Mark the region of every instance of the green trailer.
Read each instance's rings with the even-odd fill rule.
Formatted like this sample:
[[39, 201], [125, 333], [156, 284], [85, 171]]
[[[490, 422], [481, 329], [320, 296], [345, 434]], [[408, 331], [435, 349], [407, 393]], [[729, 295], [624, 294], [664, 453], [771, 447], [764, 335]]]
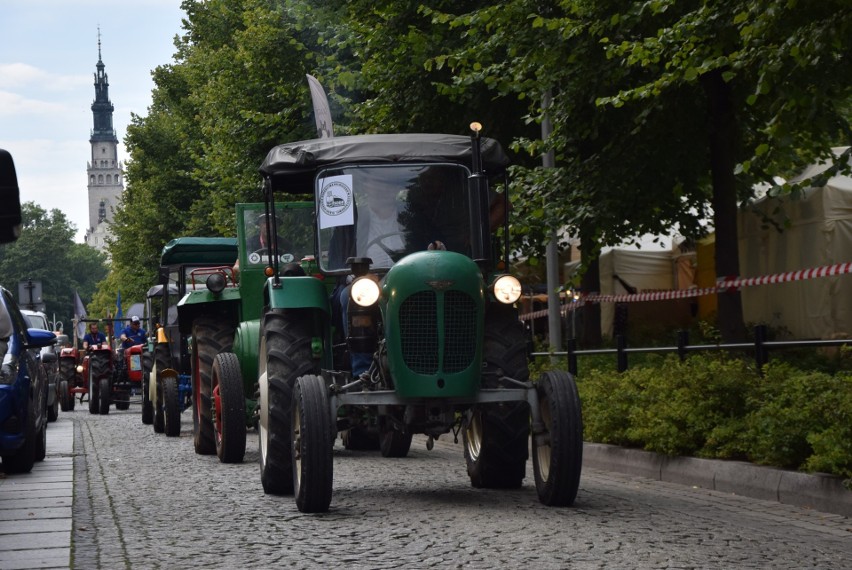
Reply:
[[190, 282], [204, 286], [188, 290], [177, 306], [179, 335], [187, 340], [191, 385], [194, 447], [197, 454], [215, 454], [225, 463], [242, 462], [245, 453], [246, 431], [256, 425], [257, 375], [260, 317], [264, 309], [263, 290], [273, 263], [271, 251], [264, 243], [271, 228], [263, 227], [266, 220], [274, 219], [277, 233], [274, 264], [283, 275], [304, 274], [303, 265], [310, 265], [313, 248], [313, 204], [308, 202], [294, 202], [278, 205], [268, 210], [265, 203], [242, 203], [236, 205], [237, 252], [227, 265], [194, 269], [186, 276]]
[[[419, 134], [345, 136], [288, 143], [271, 149], [261, 167], [267, 206], [274, 207], [277, 194], [314, 194], [317, 275], [287, 275], [273, 264], [262, 290], [258, 361], [260, 476], [265, 493], [294, 494], [298, 509], [306, 513], [328, 510], [333, 488], [333, 446], [337, 435], [375, 426], [382, 455], [401, 458], [408, 454], [414, 433], [427, 435], [427, 448], [442, 434], [462, 435], [465, 461], [473, 487], [518, 488], [525, 477], [530, 439], [538, 500], [547, 505], [571, 505], [578, 491], [582, 459], [582, 418], [576, 383], [568, 372], [547, 372], [535, 381], [529, 379], [527, 341], [515, 304], [520, 294], [520, 282], [508, 273], [508, 222], [500, 213], [508, 210], [507, 194], [491, 188], [508, 188], [507, 158], [497, 141], [480, 137], [477, 124], [471, 136]], [[329, 282], [337, 285], [335, 295], [328, 296]], [[373, 203], [386, 201], [384, 213]]]

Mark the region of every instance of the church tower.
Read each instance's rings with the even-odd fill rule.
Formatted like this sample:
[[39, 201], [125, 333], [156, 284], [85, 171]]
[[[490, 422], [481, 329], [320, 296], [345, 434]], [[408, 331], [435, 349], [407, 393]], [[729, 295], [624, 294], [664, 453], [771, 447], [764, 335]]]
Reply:
[[118, 207], [124, 187], [122, 165], [117, 156], [118, 140], [113, 125], [113, 115], [114, 107], [110, 101], [108, 91], [109, 84], [101, 54], [100, 32], [98, 32], [98, 60], [94, 77], [95, 99], [91, 107], [94, 122], [90, 140], [91, 148], [91, 160], [87, 165], [88, 183], [89, 225], [85, 238], [85, 243], [104, 252], [106, 244], [105, 239], [110, 235], [109, 226], [113, 219], [114, 210]]

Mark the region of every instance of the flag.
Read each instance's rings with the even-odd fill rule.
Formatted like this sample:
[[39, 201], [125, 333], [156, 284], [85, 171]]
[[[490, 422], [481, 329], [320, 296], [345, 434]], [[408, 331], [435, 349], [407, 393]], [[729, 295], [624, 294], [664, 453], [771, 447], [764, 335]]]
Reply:
[[306, 74], [309, 85], [315, 116], [315, 120], [317, 129], [317, 136], [320, 138], [333, 138], [333, 125], [328, 100], [325, 91], [317, 79], [310, 74]]
[[118, 291], [116, 303], [116, 309], [117, 309], [115, 318], [118, 320], [122, 318], [123, 314], [121, 304], [121, 297], [120, 288]]
[[74, 318], [77, 323], [76, 329], [78, 338], [82, 338], [85, 334], [85, 323], [81, 322], [81, 320], [86, 318], [86, 309], [77, 291], [75, 289], [74, 300]]

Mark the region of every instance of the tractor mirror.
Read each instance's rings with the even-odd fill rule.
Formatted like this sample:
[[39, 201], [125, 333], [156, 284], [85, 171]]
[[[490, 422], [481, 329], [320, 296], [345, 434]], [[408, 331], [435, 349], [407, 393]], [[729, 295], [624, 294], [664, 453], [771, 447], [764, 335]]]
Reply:
[[6, 243], [14, 241], [20, 236], [22, 223], [19, 191], [14, 163], [11, 154], [7, 151], [0, 148], [0, 204], [4, 205], [0, 213], [0, 243]]

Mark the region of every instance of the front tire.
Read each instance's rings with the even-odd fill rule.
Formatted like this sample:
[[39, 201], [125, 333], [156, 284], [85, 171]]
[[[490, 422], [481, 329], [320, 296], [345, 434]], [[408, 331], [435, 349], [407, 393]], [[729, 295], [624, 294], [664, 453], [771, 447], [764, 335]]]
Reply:
[[142, 385], [142, 412], [141, 417], [143, 425], [151, 425], [154, 420], [154, 411], [149, 392], [150, 388], [150, 372], [145, 372]]
[[166, 375], [161, 376], [162, 380], [164, 412], [164, 430], [167, 437], [179, 437], [181, 428], [180, 419], [180, 408], [178, 384], [178, 376], [174, 373], [170, 373]]
[[213, 414], [215, 439], [217, 455], [221, 463], [239, 463], [243, 461], [246, 448], [246, 416], [244, 390], [239, 361], [235, 353], [228, 352], [217, 354], [214, 362], [212, 372]]
[[73, 358], [61, 358], [59, 364], [59, 382], [60, 386], [59, 391], [59, 395], [60, 407], [62, 411], [73, 411], [75, 406], [75, 399], [73, 394], [69, 391], [74, 385], [74, 381], [76, 374], [75, 370], [76, 366], [75, 362]]
[[110, 382], [108, 378], [101, 378], [99, 384], [99, 413], [102, 415], [108, 415], [109, 413], [111, 401], [111, 395]]
[[293, 392], [296, 381], [300, 376], [318, 372], [316, 364], [312, 361], [311, 334], [306, 323], [307, 313], [277, 309], [267, 312], [263, 317], [259, 358], [260, 398], [260, 419], [259, 440], [261, 481], [265, 494], [293, 494], [293, 468], [291, 450], [292, 408]]
[[406, 457], [410, 449], [413, 433], [409, 431], [402, 432], [396, 429], [389, 418], [383, 417], [379, 419], [379, 433], [381, 456], [391, 458], [399, 458]]
[[[521, 486], [526, 472], [529, 437], [529, 408], [526, 402], [504, 402], [506, 403], [480, 405], [468, 411], [463, 436], [466, 464], [471, 483], [476, 488], [517, 488]], [[515, 308], [493, 305], [488, 310], [485, 321], [484, 358], [486, 365], [482, 382], [486, 388], [498, 388], [498, 377], [503, 375], [525, 383], [529, 376], [526, 351], [527, 340]]]
[[165, 430], [165, 415], [162, 380], [160, 376], [161, 372], [167, 369], [171, 368], [171, 359], [169, 345], [166, 343], [159, 343], [155, 345], [154, 354], [154, 358], [155, 364], [149, 379], [149, 388], [153, 390], [154, 394], [153, 398], [149, 395], [153, 409], [153, 429], [155, 433], [163, 433]]
[[217, 353], [231, 351], [235, 329], [230, 325], [222, 324], [218, 319], [210, 317], [200, 317], [194, 321], [192, 332], [192, 395], [194, 443], [196, 454], [211, 455], [216, 452], [212, 414], [212, 367]]
[[70, 392], [69, 381], [64, 379], [59, 381], [59, 395], [60, 407], [63, 412], [68, 411], [73, 411], [75, 403], [74, 397]]
[[298, 377], [293, 396], [292, 421], [292, 456], [294, 492], [297, 508], [305, 513], [327, 512], [331, 500], [333, 484], [333, 452], [334, 423], [331, 419], [326, 386], [320, 377], [313, 375]]
[[562, 371], [548, 371], [543, 374], [537, 385], [537, 389], [543, 432], [534, 434], [533, 441], [533, 463], [536, 487], [540, 502], [549, 506], [571, 506], [574, 502], [578, 491], [582, 465], [583, 437], [583, 427], [580, 401], [575, 381], [569, 373]]

